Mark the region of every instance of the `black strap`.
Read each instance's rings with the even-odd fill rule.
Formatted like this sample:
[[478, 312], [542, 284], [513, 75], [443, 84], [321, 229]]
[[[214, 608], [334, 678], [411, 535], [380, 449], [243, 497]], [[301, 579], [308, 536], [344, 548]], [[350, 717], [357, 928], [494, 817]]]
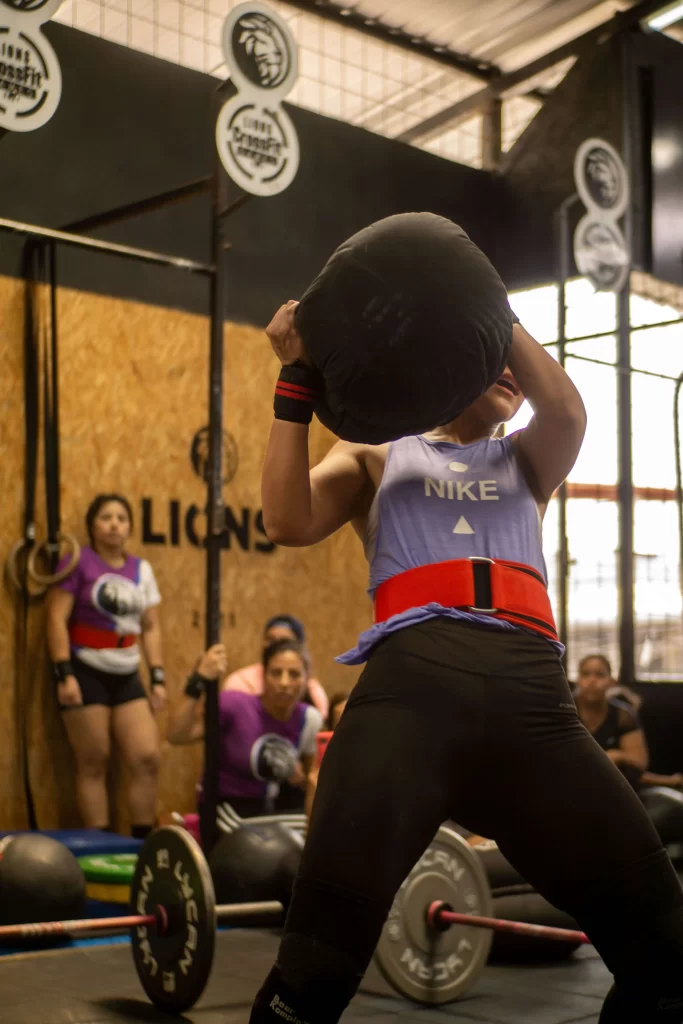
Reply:
[[15, 678], [18, 731], [21, 748], [22, 774], [29, 828], [37, 829], [37, 820], [30, 780], [28, 752], [30, 703], [28, 690], [32, 673], [30, 669], [29, 615], [30, 595], [27, 568], [28, 556], [35, 543], [35, 501], [37, 472], [39, 417], [39, 369], [35, 282], [39, 275], [38, 248], [30, 241], [24, 248], [23, 271], [25, 282], [24, 364], [25, 452], [24, 539], [25, 543], [19, 613], [17, 619]]
[[39, 366], [35, 309], [36, 247], [34, 243], [30, 242], [25, 245], [23, 275], [26, 283], [25, 294], [24, 351], [24, 396], [25, 418], [25, 490], [24, 535], [28, 554], [35, 541], [35, 498], [37, 470], [39, 413]]
[[47, 275], [49, 282], [50, 312], [48, 329], [44, 332], [44, 363], [43, 386], [44, 412], [44, 450], [48, 572], [55, 573], [59, 559], [60, 503], [59, 448], [58, 362], [57, 298], [57, 277], [56, 248], [53, 242], [47, 251]]

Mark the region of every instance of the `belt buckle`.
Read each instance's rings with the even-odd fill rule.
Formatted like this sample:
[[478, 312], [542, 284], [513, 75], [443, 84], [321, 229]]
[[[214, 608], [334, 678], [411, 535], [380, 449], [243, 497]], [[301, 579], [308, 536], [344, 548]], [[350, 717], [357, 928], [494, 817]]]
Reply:
[[[466, 611], [477, 613], [494, 614], [498, 612], [498, 609], [494, 607], [486, 608], [482, 608], [474, 606], [466, 606]], [[473, 563], [487, 563], [491, 565], [495, 564], [493, 559], [483, 556], [469, 556], [467, 560]]]

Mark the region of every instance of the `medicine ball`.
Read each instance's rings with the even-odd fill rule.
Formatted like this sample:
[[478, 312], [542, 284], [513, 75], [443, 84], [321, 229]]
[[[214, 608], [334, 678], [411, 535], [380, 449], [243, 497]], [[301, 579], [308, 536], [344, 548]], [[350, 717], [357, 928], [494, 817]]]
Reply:
[[277, 900], [288, 906], [294, 880], [299, 866], [303, 844], [303, 839], [280, 822], [245, 825], [218, 840], [208, 859], [218, 903], [230, 903]]
[[385, 218], [358, 232], [338, 248], [301, 299], [295, 320], [310, 358], [323, 377], [324, 397], [315, 409], [319, 419], [343, 440], [376, 444], [427, 431], [452, 420], [498, 379], [505, 367], [511, 342], [513, 318], [503, 283], [491, 263], [456, 223], [431, 213], [408, 213]]
[[643, 787], [639, 793], [640, 798], [659, 835], [661, 841], [664, 846], [674, 843], [683, 842], [683, 795], [677, 791], [667, 787]]
[[80, 918], [84, 916], [86, 900], [86, 881], [76, 859], [67, 847], [53, 838], [37, 833], [19, 833], [0, 840], [0, 922], [5, 925]]

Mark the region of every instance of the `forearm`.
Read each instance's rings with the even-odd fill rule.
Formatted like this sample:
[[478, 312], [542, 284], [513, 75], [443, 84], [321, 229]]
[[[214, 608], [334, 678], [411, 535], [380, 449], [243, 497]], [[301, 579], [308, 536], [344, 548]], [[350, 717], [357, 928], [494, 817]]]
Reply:
[[315, 795], [317, 787], [318, 775], [318, 770], [316, 767], [308, 776], [306, 782], [305, 811], [306, 817], [310, 820]]
[[309, 470], [308, 425], [275, 419], [271, 429], [262, 474], [262, 504], [264, 527], [269, 539], [275, 543], [293, 546], [305, 543], [306, 530], [311, 520], [311, 490]]
[[141, 643], [147, 664], [150, 668], [163, 666], [163, 651], [161, 630], [159, 625], [156, 624], [147, 629], [144, 629], [141, 637]]
[[203, 716], [199, 715], [197, 701], [189, 696], [184, 696], [169, 725], [167, 739], [172, 745], [181, 745], [196, 742], [202, 739], [204, 734], [203, 721]]
[[585, 417], [585, 410], [580, 394], [567, 374], [555, 359], [517, 323], [513, 329], [513, 340], [508, 361], [510, 369], [525, 397], [529, 402], [535, 414], [548, 418], [557, 418], [569, 416]]
[[618, 766], [623, 765], [627, 765], [645, 772], [648, 765], [647, 755], [635, 752], [621, 750], [620, 748], [609, 751], [609, 755], [614, 764]]
[[55, 663], [69, 660], [71, 656], [70, 642], [68, 628], [66, 622], [60, 619], [48, 616], [47, 621], [47, 633], [48, 649], [51, 660]]

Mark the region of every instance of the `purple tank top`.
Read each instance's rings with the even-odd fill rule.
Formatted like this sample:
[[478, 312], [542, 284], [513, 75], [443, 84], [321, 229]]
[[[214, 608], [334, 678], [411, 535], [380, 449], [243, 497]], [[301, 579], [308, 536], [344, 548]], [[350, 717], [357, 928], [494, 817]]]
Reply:
[[[390, 444], [383, 476], [370, 510], [364, 544], [370, 568], [369, 593], [372, 597], [377, 587], [392, 576], [423, 565], [476, 556], [520, 562], [534, 568], [547, 580], [546, 568], [542, 550], [541, 521], [539, 511], [514, 452], [511, 434], [507, 438], [482, 440], [469, 445], [431, 441], [422, 436], [406, 437]], [[344, 664], [358, 664], [366, 660], [374, 645], [392, 632], [439, 616], [479, 623], [494, 629], [512, 630], [522, 628], [487, 615], [468, 612], [432, 603], [400, 614], [361, 633], [356, 647], [335, 659]], [[549, 640], [560, 653], [563, 645]]]

